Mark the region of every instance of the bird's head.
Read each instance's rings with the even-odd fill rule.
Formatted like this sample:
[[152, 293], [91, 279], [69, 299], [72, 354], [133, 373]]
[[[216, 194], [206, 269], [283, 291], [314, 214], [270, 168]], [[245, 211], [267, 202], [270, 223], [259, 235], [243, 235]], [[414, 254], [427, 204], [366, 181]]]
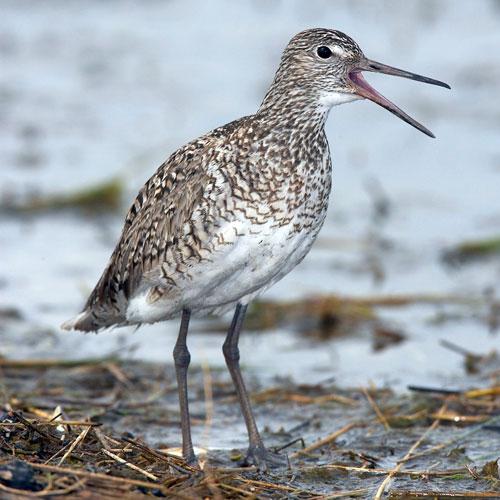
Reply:
[[340, 104], [358, 99], [368, 99], [378, 104], [427, 135], [434, 137], [428, 129], [409, 116], [398, 107], [375, 90], [363, 77], [362, 72], [367, 71], [402, 77], [447, 88], [451, 88], [446, 83], [379, 63], [368, 59], [354, 40], [340, 31], [325, 29], [309, 29], [298, 34], [290, 41], [283, 54], [281, 64], [275, 79], [275, 84], [293, 83], [293, 85], [286, 85], [290, 91], [292, 87], [303, 96], [304, 92], [313, 97], [319, 105], [329, 108], [334, 105]]

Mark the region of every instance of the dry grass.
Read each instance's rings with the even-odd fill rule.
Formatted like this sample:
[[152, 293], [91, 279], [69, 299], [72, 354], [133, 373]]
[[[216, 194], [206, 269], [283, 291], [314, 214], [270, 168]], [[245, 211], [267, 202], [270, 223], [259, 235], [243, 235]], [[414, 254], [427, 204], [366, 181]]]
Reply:
[[[154, 496], [189, 499], [202, 498], [380, 498], [472, 498], [494, 498], [500, 496], [495, 439], [499, 422], [500, 392], [495, 377], [491, 385], [464, 392], [419, 387], [414, 395], [395, 396], [391, 391], [362, 388], [343, 390], [326, 383], [313, 386], [286, 384], [253, 392], [258, 418], [271, 417], [298, 424], [287, 430], [267, 430], [266, 441], [279, 441], [289, 454], [292, 469], [263, 476], [252, 467], [241, 468], [230, 461], [234, 452], [212, 450], [203, 461], [203, 470], [188, 467], [176, 454], [176, 447], [154, 438], [154, 429], [170, 428], [173, 438], [178, 440], [175, 386], [158, 365], [89, 360], [78, 363], [51, 361], [10, 362], [2, 359], [1, 370], [4, 413], [0, 423], [0, 488], [2, 497], [136, 498]], [[225, 377], [205, 370], [195, 370], [193, 390], [206, 415], [193, 418], [195, 427], [203, 427], [201, 443], [217, 442], [217, 434], [238, 422], [235, 400]], [[468, 453], [483, 457], [477, 462], [467, 457]], [[224, 417], [221, 425], [217, 411], [222, 408]]]

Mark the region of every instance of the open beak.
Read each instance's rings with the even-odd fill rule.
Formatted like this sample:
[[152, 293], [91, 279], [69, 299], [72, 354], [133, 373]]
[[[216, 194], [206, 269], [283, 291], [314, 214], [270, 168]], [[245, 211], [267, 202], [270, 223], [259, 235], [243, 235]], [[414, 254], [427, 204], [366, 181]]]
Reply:
[[399, 69], [373, 61], [366, 59], [349, 72], [349, 78], [354, 87], [357, 94], [378, 104], [430, 137], [435, 137], [432, 132], [408, 115], [393, 103], [376, 91], [364, 78], [361, 71], [369, 71], [407, 78], [426, 83], [439, 86], [450, 89], [449, 85], [443, 82]]

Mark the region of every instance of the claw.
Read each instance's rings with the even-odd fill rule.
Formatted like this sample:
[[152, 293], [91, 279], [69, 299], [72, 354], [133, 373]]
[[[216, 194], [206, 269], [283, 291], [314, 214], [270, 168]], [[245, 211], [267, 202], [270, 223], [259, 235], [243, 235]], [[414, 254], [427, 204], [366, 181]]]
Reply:
[[183, 457], [185, 463], [191, 468], [201, 470], [201, 467], [199, 461], [193, 450], [193, 452], [192, 453], [187, 455]]
[[287, 454], [283, 455], [269, 451], [263, 446], [256, 446], [254, 447], [249, 447], [244, 463], [246, 465], [253, 465], [257, 467], [259, 471], [265, 473], [272, 469], [291, 469], [290, 464]]

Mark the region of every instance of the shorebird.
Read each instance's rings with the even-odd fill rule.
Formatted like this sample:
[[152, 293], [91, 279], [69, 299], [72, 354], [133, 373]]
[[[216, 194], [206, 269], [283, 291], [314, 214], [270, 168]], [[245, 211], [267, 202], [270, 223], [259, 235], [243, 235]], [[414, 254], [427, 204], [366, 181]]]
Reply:
[[240, 370], [238, 341], [248, 303], [291, 271], [308, 253], [325, 219], [331, 185], [331, 159], [324, 127], [331, 107], [359, 99], [370, 99], [430, 137], [432, 133], [372, 88], [364, 78], [362, 72], [378, 72], [449, 88], [446, 83], [372, 61], [365, 56], [356, 42], [342, 32], [328, 29], [309, 29], [294, 36], [285, 49], [273, 82], [257, 112], [216, 129], [178, 149], [161, 165], [140, 191], [128, 212], [120, 239], [101, 277], [79, 315], [63, 324], [64, 329], [95, 331], [109, 327], [157, 322], [181, 316], [179, 335], [173, 351], [180, 403], [183, 457], [190, 463], [197, 464], [191, 437], [187, 387], [187, 372], [190, 356], [186, 341], [190, 316], [221, 312], [235, 308], [234, 316], [222, 349], [239, 401], [248, 432], [249, 444], [246, 461], [262, 470], [286, 464], [284, 457], [267, 449], [259, 433]]

